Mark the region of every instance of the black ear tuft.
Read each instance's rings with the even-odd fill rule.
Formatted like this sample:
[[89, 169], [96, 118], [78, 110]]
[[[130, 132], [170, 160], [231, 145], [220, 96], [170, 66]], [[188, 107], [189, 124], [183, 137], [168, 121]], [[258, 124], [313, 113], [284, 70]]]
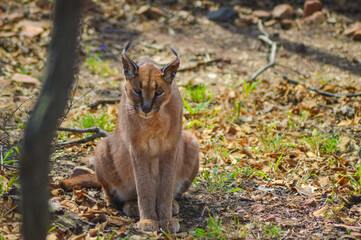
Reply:
[[174, 61], [168, 64], [162, 68], [163, 76], [164, 80], [170, 83], [172, 82], [176, 74], [180, 64], [180, 59], [177, 52], [171, 47], [169, 47], [174, 54], [175, 54], [176, 58]]
[[131, 59], [127, 56], [126, 51], [130, 48], [133, 43], [132, 41], [129, 41], [126, 45], [122, 52], [122, 59], [124, 74], [125, 75], [127, 79], [133, 78], [137, 75], [138, 71], [138, 67], [136, 63]]

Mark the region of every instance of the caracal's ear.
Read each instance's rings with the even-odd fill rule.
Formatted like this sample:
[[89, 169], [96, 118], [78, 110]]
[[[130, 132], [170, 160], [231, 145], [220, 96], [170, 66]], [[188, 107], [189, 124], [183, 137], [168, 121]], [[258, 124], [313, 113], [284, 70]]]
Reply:
[[138, 73], [138, 67], [136, 63], [131, 59], [127, 56], [126, 51], [130, 48], [133, 43], [132, 41], [129, 41], [126, 45], [122, 52], [122, 59], [124, 74], [128, 80], [129, 79], [134, 78]]
[[180, 59], [177, 52], [171, 47], [169, 45], [169, 47], [174, 54], [175, 54], [176, 58], [174, 61], [168, 64], [162, 68], [162, 72], [163, 72], [162, 76], [165, 81], [169, 83], [171, 83], [173, 80], [177, 72], [178, 68], [180, 64]]

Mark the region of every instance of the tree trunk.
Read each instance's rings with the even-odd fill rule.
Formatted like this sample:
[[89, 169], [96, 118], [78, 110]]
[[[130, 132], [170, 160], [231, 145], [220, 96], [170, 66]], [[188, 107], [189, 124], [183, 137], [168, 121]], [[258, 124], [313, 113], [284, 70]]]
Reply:
[[80, 16], [81, 0], [57, 0], [55, 6], [55, 15], [50, 53], [47, 66], [48, 68], [47, 77], [37, 101], [35, 108], [26, 126], [21, 153], [20, 170], [21, 192], [22, 190], [23, 238], [26, 240], [32, 240], [45, 239], [49, 228], [48, 195], [48, 184], [49, 162], [51, 150], [51, 145], [54, 134], [58, 126], [58, 121], [64, 110], [68, 98], [68, 94], [73, 82], [75, 73], [73, 69], [76, 56], [75, 52]]

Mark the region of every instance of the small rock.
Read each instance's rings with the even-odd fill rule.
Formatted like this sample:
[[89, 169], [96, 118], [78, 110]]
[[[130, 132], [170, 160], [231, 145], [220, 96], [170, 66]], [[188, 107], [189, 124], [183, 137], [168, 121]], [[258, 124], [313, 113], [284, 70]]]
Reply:
[[304, 24], [309, 25], [316, 24], [320, 23], [326, 19], [326, 16], [324, 12], [318, 11], [309, 16], [304, 18], [303, 21]]
[[253, 13], [253, 15], [259, 18], [260, 18], [264, 19], [263, 18], [267, 19], [271, 17], [272, 15], [269, 11], [259, 10], [255, 10]]
[[142, 5], [136, 12], [136, 14], [143, 16], [148, 19], [156, 19], [154, 20], [161, 18], [161, 17], [165, 17], [165, 12], [160, 9], [156, 7], [152, 7], [148, 5]]
[[354, 34], [352, 40], [356, 41], [360, 41], [361, 39], [361, 28], [357, 30]]
[[287, 4], [280, 4], [275, 7], [272, 12], [272, 16], [277, 19], [290, 19], [294, 18], [295, 14], [295, 10], [294, 9], [291, 5]]
[[82, 233], [88, 231], [89, 227], [90, 224], [84, 220], [78, 215], [75, 213], [66, 210], [63, 214], [52, 214], [52, 222], [57, 228], [58, 229], [63, 232], [67, 232], [69, 231], [74, 234], [77, 235]]
[[210, 20], [218, 22], [227, 22], [232, 21], [238, 16], [238, 12], [232, 8], [230, 7], [222, 7], [215, 11], [212, 11], [208, 12], [207, 17]]
[[292, 27], [293, 21], [288, 19], [282, 19], [281, 22], [281, 27], [284, 29], [290, 29]]
[[304, 12], [303, 16], [306, 17], [310, 16], [316, 12], [322, 10], [322, 2], [319, 0], [306, 0], [304, 6]]
[[33, 77], [26, 75], [16, 73], [12, 76], [11, 81], [13, 81], [21, 83], [27, 85], [36, 86], [40, 86], [41, 84], [41, 82], [37, 79]]

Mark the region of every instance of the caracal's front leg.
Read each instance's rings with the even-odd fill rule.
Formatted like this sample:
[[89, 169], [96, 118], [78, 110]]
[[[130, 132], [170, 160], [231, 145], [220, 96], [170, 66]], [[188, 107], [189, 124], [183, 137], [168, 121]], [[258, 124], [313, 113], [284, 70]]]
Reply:
[[151, 162], [150, 163], [149, 155], [143, 150], [138, 149], [132, 151], [132, 162], [134, 170], [136, 185], [138, 201], [140, 221], [136, 224], [141, 230], [150, 231], [158, 231], [159, 227], [158, 218], [157, 214], [155, 210], [155, 189], [154, 182], [152, 178], [150, 166]]
[[175, 170], [176, 158], [178, 153], [178, 149], [167, 149], [164, 154], [160, 160], [159, 172], [160, 176], [159, 181], [158, 196], [157, 207], [157, 211], [159, 219], [159, 224], [162, 229], [167, 232], [174, 233], [178, 231], [180, 227], [179, 223], [176, 219], [172, 218], [172, 205], [174, 197], [173, 195], [174, 191], [175, 177]]

